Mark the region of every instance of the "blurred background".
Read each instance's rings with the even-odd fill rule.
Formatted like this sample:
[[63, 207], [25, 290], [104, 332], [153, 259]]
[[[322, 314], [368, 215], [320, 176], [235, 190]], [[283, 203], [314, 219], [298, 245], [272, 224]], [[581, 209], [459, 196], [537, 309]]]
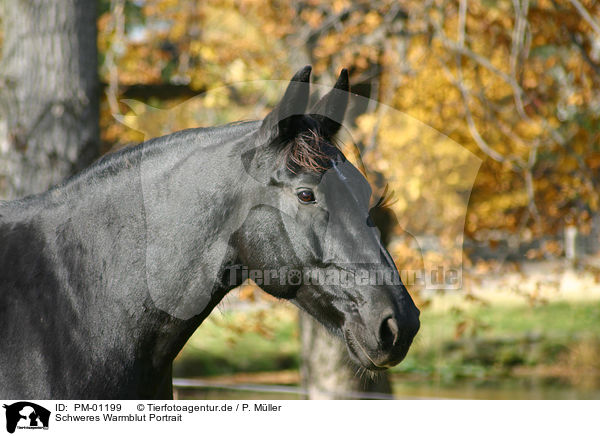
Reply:
[[[343, 345], [290, 305], [269, 298], [250, 282], [232, 293], [195, 333], [177, 358], [174, 367], [177, 398], [423, 398], [570, 399], [600, 398], [600, 24], [600, 2], [592, 0], [460, 0], [392, 1], [306, 0], [291, 2], [272, 0], [0, 0], [0, 199], [10, 199], [45, 190], [107, 153], [172, 131], [263, 117], [280, 97], [286, 81], [304, 64], [313, 64], [313, 81], [330, 86], [342, 67], [349, 68], [352, 91], [359, 96], [350, 109], [342, 138], [350, 158], [359, 166], [373, 185], [375, 199], [386, 198], [374, 217], [412, 295], [421, 310], [422, 327], [406, 359], [388, 373], [372, 377], [350, 364]], [[459, 280], [436, 287], [433, 274], [456, 273]]]

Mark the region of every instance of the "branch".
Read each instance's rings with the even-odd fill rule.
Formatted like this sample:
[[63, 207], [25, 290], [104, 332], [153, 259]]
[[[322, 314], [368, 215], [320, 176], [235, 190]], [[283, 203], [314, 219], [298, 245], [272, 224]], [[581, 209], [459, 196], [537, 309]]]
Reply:
[[597, 24], [593, 18], [581, 3], [577, 0], [568, 0], [577, 10], [582, 17], [592, 28], [600, 37], [600, 25]]
[[469, 106], [470, 96], [469, 92], [464, 85], [464, 83], [455, 78], [449, 70], [445, 63], [440, 61], [441, 66], [449, 81], [459, 89], [462, 98], [465, 111], [465, 115], [469, 131], [475, 142], [482, 152], [483, 152], [492, 159], [501, 163], [512, 162], [515, 160], [502, 155], [494, 150], [481, 135], [476, 125], [471, 111]]
[[466, 22], [467, 0], [460, 0], [457, 32], [458, 38], [456, 62], [457, 70], [457, 77], [455, 80], [448, 68], [443, 63], [443, 69], [450, 79], [459, 88], [463, 101], [467, 123], [470, 132], [478, 147], [487, 155], [494, 160], [501, 163], [508, 162], [509, 159], [496, 151], [487, 143], [478, 130], [472, 115], [469, 104], [470, 96], [464, 84], [462, 69], [462, 60], [460, 55], [464, 48], [466, 33]]
[[524, 170], [525, 178], [526, 190], [528, 198], [528, 208], [531, 214], [534, 218], [539, 229], [541, 229], [541, 218], [537, 207], [535, 201], [533, 180], [532, 171], [531, 167]]
[[[480, 149], [498, 162], [509, 162], [516, 163], [523, 169], [525, 177], [526, 189], [528, 200], [528, 208], [539, 227], [541, 219], [535, 201], [535, 195], [533, 182], [532, 169], [536, 163], [538, 146], [537, 144], [530, 149], [528, 161], [526, 164], [520, 158], [516, 157], [511, 159], [504, 156], [497, 152], [489, 146], [479, 132], [473, 119], [469, 106], [469, 94], [463, 82], [461, 56], [457, 55], [457, 72], [458, 78], [457, 82], [462, 96], [465, 108], [467, 123], [471, 134]], [[466, 30], [466, 22], [467, 0], [460, 0], [459, 8], [458, 29], [458, 49], [464, 49]], [[523, 110], [519, 92], [515, 92], [515, 102], [518, 110]], [[512, 76], [510, 80], [516, 82], [516, 57], [513, 65], [511, 61], [511, 70]], [[513, 38], [513, 54], [516, 55], [520, 51], [518, 42], [517, 44]], [[515, 28], [524, 26], [518, 17], [515, 24]], [[522, 30], [514, 30], [513, 35], [517, 34], [517, 38], [522, 39], [522, 32], [520, 37], [519, 34]], [[530, 119], [522, 111], [523, 118]], [[522, 14], [522, 8], [516, 15]]]
[[[446, 36], [439, 23], [434, 20], [431, 21], [435, 31], [435, 35], [442, 43], [445, 47], [462, 56], [466, 56], [481, 66], [494, 73], [511, 86], [513, 91], [516, 109], [520, 116], [527, 121], [532, 121], [530, 117], [524, 112], [523, 101], [523, 97], [525, 93], [515, 77], [502, 71], [493, 65], [490, 60], [479, 54], [474, 52], [464, 45], [466, 40], [466, 13], [467, 11], [466, 0], [461, 0], [459, 7], [459, 17], [458, 42], [454, 42]], [[478, 132], [469, 109], [467, 106], [467, 121], [471, 132], [478, 145], [483, 151], [488, 150], [488, 155], [496, 160], [501, 161], [502, 155], [498, 154], [494, 154], [494, 150], [489, 147]], [[540, 120], [544, 129], [548, 132], [551, 138], [558, 144], [564, 146], [565, 140], [558, 131], [551, 126], [546, 118], [542, 116]], [[462, 67], [460, 62], [457, 62], [458, 78], [456, 85], [458, 86], [464, 101], [469, 102], [469, 97], [468, 92], [464, 85], [462, 78]]]
[[[464, 35], [465, 29], [459, 30], [459, 44], [449, 39], [444, 33], [440, 26], [434, 20], [433, 23], [436, 28], [436, 35], [445, 47], [456, 53], [467, 57], [497, 75], [508, 84], [510, 85], [513, 90], [515, 101], [519, 113], [525, 120], [530, 118], [525, 114], [523, 106], [523, 99], [524, 91], [514, 77], [502, 71], [496, 67], [486, 58], [471, 50], [464, 45], [464, 36], [461, 45], [461, 33]], [[459, 17], [459, 25], [461, 25], [460, 19]], [[464, 22], [462, 24], [464, 27]]]
[[105, 61], [109, 74], [109, 82], [106, 91], [106, 96], [110, 109], [113, 114], [119, 114], [118, 98], [119, 84], [119, 75], [117, 61], [121, 54], [119, 50], [123, 47], [125, 23], [125, 16], [124, 12], [125, 4], [125, 0], [112, 0], [110, 6], [112, 19], [111, 22], [111, 32], [114, 33], [113, 38], [106, 52]]
[[[523, 43], [527, 22], [526, 18], [529, 5], [528, 0], [523, 0], [522, 5], [520, 0], [513, 0], [513, 4], [515, 9], [515, 23], [512, 34], [512, 39], [510, 59], [510, 72], [513, 80], [517, 83], [517, 61], [521, 56], [523, 48]], [[524, 110], [523, 105], [519, 98], [517, 98], [518, 94], [515, 92], [515, 101], [517, 110], [522, 119], [529, 119]]]
[[566, 32], [569, 36], [572, 42], [580, 51], [583, 58], [589, 66], [593, 69], [596, 74], [600, 76], [600, 65], [594, 62], [589, 55], [585, 49], [582, 42], [578, 39], [576, 35], [572, 33], [565, 29]]
[[[120, 84], [118, 88], [118, 94], [119, 98], [126, 98], [145, 101], [152, 97], [164, 100], [183, 98], [189, 98], [194, 97], [204, 92], [203, 89], [196, 90], [188, 85], [182, 84], [158, 83], [156, 84], [142, 84], [124, 85]], [[108, 86], [108, 84], [103, 84], [104, 86]]]

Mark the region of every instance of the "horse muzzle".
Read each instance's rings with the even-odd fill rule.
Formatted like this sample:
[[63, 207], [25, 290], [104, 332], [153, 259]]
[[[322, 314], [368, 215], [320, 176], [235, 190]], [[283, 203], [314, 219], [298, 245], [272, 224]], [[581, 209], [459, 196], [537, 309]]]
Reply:
[[362, 319], [349, 320], [344, 324], [343, 333], [351, 357], [362, 366], [368, 369], [377, 371], [387, 369], [396, 365], [402, 361], [408, 352], [414, 338], [420, 328], [419, 311], [413, 303], [409, 307], [405, 307], [401, 310], [386, 309], [369, 311], [361, 317]]

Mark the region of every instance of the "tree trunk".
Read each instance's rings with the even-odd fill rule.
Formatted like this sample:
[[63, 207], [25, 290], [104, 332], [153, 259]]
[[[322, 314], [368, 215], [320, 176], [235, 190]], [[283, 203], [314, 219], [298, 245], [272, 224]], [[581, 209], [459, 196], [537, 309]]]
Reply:
[[60, 182], [66, 177], [87, 166], [97, 157], [99, 150], [99, 94], [96, 16], [96, 0], [0, 0], [4, 39], [0, 67], [0, 199], [10, 199], [41, 192]]
[[351, 361], [345, 346], [339, 338], [334, 337], [322, 326], [305, 313], [300, 311], [301, 359], [301, 375], [303, 386], [307, 391], [309, 399], [338, 399], [369, 398], [369, 393], [391, 394], [391, 387], [387, 373], [379, 373], [373, 378]]

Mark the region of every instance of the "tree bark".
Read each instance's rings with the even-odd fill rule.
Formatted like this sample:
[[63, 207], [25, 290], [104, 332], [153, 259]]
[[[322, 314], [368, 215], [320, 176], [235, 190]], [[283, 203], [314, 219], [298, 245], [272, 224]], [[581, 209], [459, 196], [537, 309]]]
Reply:
[[96, 0], [0, 0], [4, 37], [0, 67], [0, 199], [10, 199], [41, 192], [60, 182], [66, 177], [87, 166], [96, 158], [99, 152], [99, 93], [96, 15]]

